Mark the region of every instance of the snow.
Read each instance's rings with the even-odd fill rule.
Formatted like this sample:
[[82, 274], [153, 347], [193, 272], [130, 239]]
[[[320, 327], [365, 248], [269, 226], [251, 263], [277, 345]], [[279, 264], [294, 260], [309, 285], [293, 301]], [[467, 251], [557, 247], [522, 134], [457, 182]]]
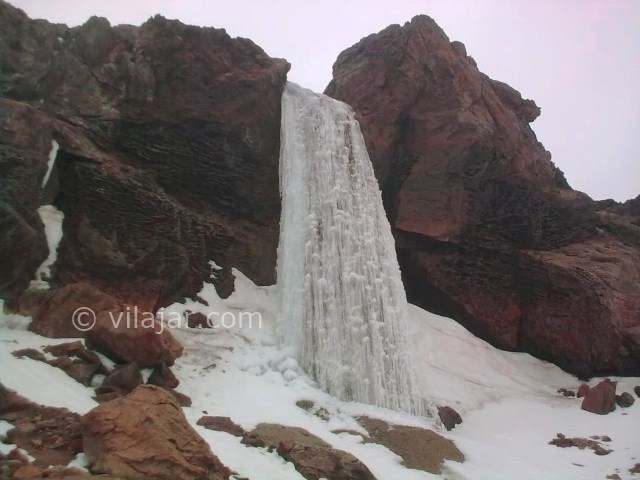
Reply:
[[277, 270], [282, 309], [281, 337], [291, 347], [302, 368], [318, 382], [322, 389], [344, 400], [352, 400], [422, 414], [427, 403], [414, 394], [412, 362], [406, 323], [406, 299], [395, 251], [395, 244], [383, 205], [381, 195], [358, 123], [351, 108], [345, 104], [288, 82], [283, 93], [280, 162], [280, 185], [282, 204]]
[[48, 289], [49, 287], [47, 280], [51, 275], [51, 266], [55, 263], [57, 256], [57, 249], [63, 235], [63, 231], [62, 227], [64, 216], [63, 212], [59, 210], [53, 205], [44, 205], [38, 208], [38, 212], [44, 225], [49, 253], [47, 258], [38, 269], [35, 276], [35, 280], [32, 281], [30, 287], [37, 289]]
[[[634, 478], [627, 470], [640, 460], [640, 438], [636, 432], [640, 421], [640, 404], [601, 417], [581, 410], [579, 399], [562, 397], [556, 393], [558, 387], [576, 388], [581, 382], [554, 366], [523, 354], [498, 351], [453, 321], [410, 306], [408, 317], [410, 334], [419, 352], [418, 366], [421, 393], [435, 399], [435, 403], [452, 405], [462, 413], [463, 423], [450, 432], [444, 432], [433, 420], [362, 403], [346, 402], [327, 394], [301, 369], [291, 350], [278, 347], [278, 290], [273, 287], [257, 287], [236, 269], [236, 290], [228, 299], [220, 299], [212, 285], [206, 283], [199, 295], [210, 305], [190, 301], [168, 307], [164, 313], [183, 314], [185, 310], [222, 313], [259, 312], [263, 319], [261, 328], [235, 325], [229, 328], [201, 329], [182, 328], [171, 331], [185, 346], [185, 353], [172, 368], [181, 382], [178, 390], [192, 397], [193, 406], [184, 410], [188, 420], [226, 466], [253, 480], [301, 480], [293, 465], [265, 449], [243, 446], [236, 437], [195, 425], [203, 414], [228, 416], [247, 430], [265, 421], [304, 428], [335, 447], [351, 452], [365, 463], [379, 480], [420, 480], [441, 478], [451, 480], [580, 480], [603, 479], [617, 470], [623, 480]], [[27, 359], [17, 359], [9, 353], [16, 349], [63, 342], [69, 340], [44, 338], [27, 331], [7, 328], [12, 323], [25, 324], [0, 313], [0, 382], [37, 402], [84, 413], [96, 405], [93, 391], [75, 382], [58, 369]], [[362, 437], [346, 433], [334, 434], [332, 430], [347, 429], [365, 433], [353, 417], [366, 415], [395, 423], [431, 428], [454, 441], [467, 458], [464, 463], [447, 462], [440, 476], [402, 467], [399, 457], [380, 445], [362, 443]], [[569, 437], [611, 436], [612, 454], [597, 457], [591, 450], [562, 449], [548, 444], [560, 432]], [[328, 412], [328, 421], [296, 406], [298, 400], [310, 400]], [[631, 391], [640, 379], [618, 379], [620, 391]], [[73, 464], [82, 465], [86, 461], [79, 457]]]
[[47, 171], [43, 179], [41, 184], [41, 188], [45, 187], [52, 172], [59, 147], [58, 143], [53, 139], [50, 151], [47, 165], [48, 165]]

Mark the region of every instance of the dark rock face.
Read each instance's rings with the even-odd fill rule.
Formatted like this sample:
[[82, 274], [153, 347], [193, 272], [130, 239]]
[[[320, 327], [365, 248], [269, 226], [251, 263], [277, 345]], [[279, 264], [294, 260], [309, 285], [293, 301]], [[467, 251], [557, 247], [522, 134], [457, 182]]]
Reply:
[[232, 474], [211, 451], [208, 445], [189, 424], [177, 401], [167, 391], [155, 386], [145, 385], [139, 387], [126, 397], [117, 399], [101, 404], [82, 417], [81, 425], [83, 446], [93, 473], [104, 473], [127, 479], [145, 478], [164, 479], [219, 480], [226, 479]]
[[[29, 19], [19, 10], [0, 0], [0, 54], [2, 71], [0, 89], [0, 173], [3, 179], [0, 189], [0, 296], [12, 299], [24, 289], [47, 253], [43, 227], [35, 210], [41, 202], [53, 202], [65, 212], [64, 233], [54, 271], [54, 286], [86, 280], [125, 303], [151, 310], [183, 297], [195, 295], [212, 271], [207, 262], [212, 259], [224, 268], [216, 280], [223, 295], [231, 292], [232, 280], [227, 268], [234, 265], [259, 284], [273, 283], [279, 220], [278, 166], [281, 93], [289, 66], [284, 60], [270, 58], [250, 40], [230, 38], [224, 30], [188, 26], [156, 16], [140, 27], [111, 25], [104, 19], [95, 17], [76, 29]], [[53, 138], [60, 146], [49, 187], [39, 190], [47, 168], [47, 157]]]
[[383, 195], [383, 200], [396, 237], [399, 259], [410, 301], [437, 313], [455, 318], [476, 334], [505, 349], [529, 351], [581, 376], [610, 373], [640, 374], [640, 334], [635, 334], [640, 322], [640, 232], [637, 199], [620, 206], [614, 202], [594, 202], [586, 195], [571, 189], [528, 124], [541, 113], [533, 101], [523, 99], [516, 90], [481, 73], [460, 42], [451, 42], [430, 17], [419, 16], [403, 26], [393, 25], [344, 51], [334, 64], [334, 78], [325, 92], [355, 108]]

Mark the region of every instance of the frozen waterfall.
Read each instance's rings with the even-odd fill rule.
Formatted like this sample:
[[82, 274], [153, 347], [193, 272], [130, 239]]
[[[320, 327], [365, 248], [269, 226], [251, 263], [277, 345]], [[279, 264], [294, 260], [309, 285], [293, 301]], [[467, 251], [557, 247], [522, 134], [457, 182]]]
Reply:
[[283, 94], [281, 131], [280, 182], [282, 209], [278, 255], [278, 281], [282, 302], [281, 336], [293, 349], [303, 369], [315, 379], [324, 390], [344, 400], [351, 400], [419, 414], [423, 413], [422, 403], [414, 394], [408, 335], [406, 329], [406, 301], [390, 227], [384, 211], [380, 192], [359, 126], [350, 107], [343, 103], [288, 83]]

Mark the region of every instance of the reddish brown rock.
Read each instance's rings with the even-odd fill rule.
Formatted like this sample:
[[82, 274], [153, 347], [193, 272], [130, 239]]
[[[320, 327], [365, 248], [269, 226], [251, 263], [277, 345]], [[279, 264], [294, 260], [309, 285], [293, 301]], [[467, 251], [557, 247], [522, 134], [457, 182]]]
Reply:
[[565, 397], [572, 397], [576, 396], [576, 392], [569, 390], [565, 388], [561, 388], [557, 391]]
[[117, 369], [105, 378], [101, 387], [114, 388], [127, 392], [127, 393], [132, 391], [137, 387], [143, 384], [144, 382], [138, 366], [134, 361]]
[[577, 398], [581, 398], [585, 396], [588, 392], [590, 388], [587, 384], [584, 383], [579, 386], [577, 393]]
[[428, 429], [416, 427], [392, 424], [385, 421], [368, 417], [359, 417], [358, 421], [367, 431], [369, 435], [364, 441], [368, 443], [374, 442], [383, 445], [402, 458], [402, 464], [408, 468], [422, 470], [434, 474], [440, 474], [445, 460], [464, 462], [465, 458], [462, 453], [451, 440], [447, 439]]
[[55, 480], [90, 480], [94, 479], [103, 480], [125, 480], [118, 477], [107, 475], [99, 475], [95, 476], [90, 474], [83, 470], [77, 468], [57, 466], [55, 467], [39, 467], [33, 464], [29, 464], [21, 467], [14, 474], [13, 480], [44, 480], [48, 479]]
[[460, 415], [457, 411], [452, 408], [448, 406], [438, 406], [438, 414], [440, 419], [447, 430], [452, 430], [457, 425], [462, 424], [462, 419]]
[[[19, 309], [22, 314], [32, 316], [33, 320], [28, 329], [40, 335], [52, 338], [81, 338], [85, 336], [85, 327], [89, 327], [94, 313], [105, 311], [116, 311], [120, 308], [118, 302], [112, 297], [86, 282], [80, 282], [67, 285], [61, 288], [56, 288], [49, 290], [42, 290], [28, 291], [20, 297]], [[81, 323], [74, 323], [74, 318], [79, 319]], [[84, 312], [84, 316], [78, 316], [78, 312]], [[85, 325], [83, 321], [90, 322]]]
[[284, 426], [275, 424], [259, 424], [253, 431], [246, 434], [243, 443], [247, 445], [258, 446], [265, 446], [271, 450], [276, 450], [279, 455], [293, 464], [298, 472], [305, 478], [309, 480], [319, 480], [323, 478], [327, 480], [375, 480], [374, 476], [364, 464], [350, 453], [332, 448], [329, 444], [301, 428]]
[[198, 293], [204, 280], [211, 279], [210, 259], [225, 267], [214, 280], [224, 295], [233, 289], [229, 266], [237, 267], [261, 285], [274, 282], [279, 216], [278, 163], [281, 94], [289, 65], [285, 60], [271, 58], [248, 39], [232, 38], [222, 29], [192, 27], [156, 15], [141, 26], [111, 26], [105, 18], [92, 17], [84, 25], [72, 28], [42, 20], [35, 21], [5, 2], [0, 2], [0, 50], [3, 62], [2, 100], [16, 105], [0, 109], [3, 181], [0, 190], [0, 297], [24, 289], [47, 253], [42, 227], [35, 212], [52, 137], [60, 144], [47, 201], [59, 207], [65, 214], [64, 233], [51, 281], [56, 285], [87, 281], [127, 304], [136, 304], [148, 311]]
[[221, 431], [239, 437], [243, 437], [246, 433], [242, 427], [232, 421], [229, 417], [215, 416], [207, 416], [205, 415], [198, 420], [196, 424], [210, 430]]
[[80, 416], [65, 409], [43, 406], [36, 404], [12, 391], [5, 388], [0, 384], [0, 420], [5, 420], [12, 424], [14, 428], [7, 432], [7, 441], [26, 451], [34, 458], [37, 465], [67, 465], [82, 449], [82, 445], [80, 433]]
[[86, 332], [86, 338], [94, 349], [119, 362], [135, 362], [141, 367], [157, 365], [163, 363], [172, 364], [182, 353], [183, 347], [175, 338], [154, 319], [154, 315], [149, 312], [142, 312], [134, 308], [116, 312], [103, 312], [97, 315], [95, 325]]
[[86, 386], [90, 386], [95, 375], [101, 371], [101, 364], [89, 363], [79, 360], [74, 360], [71, 364], [65, 371], [70, 377]]
[[200, 312], [193, 312], [187, 311], [186, 313], [187, 319], [187, 323], [189, 328], [211, 328], [212, 324], [207, 317], [207, 316]]
[[46, 358], [43, 353], [33, 348], [22, 349], [11, 352], [13, 353], [11, 354], [17, 358], [29, 358], [37, 361], [46, 362]]
[[128, 479], [147, 478], [173, 480], [178, 478], [186, 480], [226, 480], [231, 473], [213, 454], [208, 445], [191, 427], [175, 399], [163, 389], [155, 386], [143, 385], [126, 397], [113, 400], [96, 407], [82, 418], [83, 445], [93, 473], [104, 473]]
[[[47, 170], [47, 164], [52, 138], [52, 129], [48, 123], [48, 116], [27, 105], [6, 99], [4, 94], [0, 90], [0, 154], [0, 170], [2, 174], [2, 181], [0, 185], [0, 298], [6, 298], [11, 304], [33, 279], [37, 269], [47, 257], [48, 251], [43, 225], [37, 210], [40, 204], [41, 182]], [[9, 16], [5, 16], [3, 5], [0, 5], [0, 50], [4, 65], [6, 54], [3, 39], [8, 33], [4, 29], [4, 22], [14, 20]], [[3, 72], [3, 84], [6, 77]], [[38, 125], [37, 130], [31, 127]], [[10, 41], [10, 37], [4, 41]]]
[[420, 15], [403, 26], [394, 25], [364, 39], [340, 54], [333, 68], [333, 79], [325, 92], [351, 105], [356, 111], [394, 232], [400, 263], [409, 300], [432, 311], [456, 319], [474, 333], [503, 349], [525, 350], [586, 378], [600, 372], [640, 375], [640, 320], [640, 252], [639, 203], [595, 202], [582, 193], [572, 190], [528, 124], [541, 112], [532, 100], [524, 100], [516, 90], [481, 73], [461, 42], [451, 42], [431, 18]]
[[616, 390], [617, 382], [613, 382], [608, 379], [606, 379], [590, 389], [585, 395], [582, 402], [581, 408], [592, 413], [603, 415], [607, 414], [615, 410], [616, 406]]
[[627, 408], [631, 406], [635, 403], [635, 400], [631, 394], [627, 392], [624, 392], [620, 395], [616, 395], [615, 400], [617, 405], [623, 408]]
[[191, 398], [187, 395], [177, 391], [173, 389], [166, 389], [178, 402], [182, 407], [191, 407], [192, 403], [192, 402]]
[[602, 456], [607, 455], [613, 451], [605, 448], [597, 441], [590, 439], [574, 437], [575, 438], [569, 438], [559, 432], [556, 438], [549, 442], [549, 444], [562, 448], [576, 447], [582, 450], [587, 448], [592, 450], [597, 455]]
[[634, 388], [634, 392], [640, 399], [640, 386], [635, 386]]
[[177, 387], [180, 382], [171, 370], [169, 366], [164, 363], [160, 365], [155, 367], [152, 372], [148, 379], [147, 383], [155, 385], [162, 387], [166, 389], [172, 389]]

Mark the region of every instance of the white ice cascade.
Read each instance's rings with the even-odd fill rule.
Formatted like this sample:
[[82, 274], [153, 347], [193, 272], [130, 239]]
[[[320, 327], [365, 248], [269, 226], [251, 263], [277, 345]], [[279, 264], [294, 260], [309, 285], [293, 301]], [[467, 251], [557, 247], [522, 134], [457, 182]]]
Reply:
[[282, 210], [278, 256], [278, 283], [282, 300], [282, 316], [281, 333], [283, 341], [291, 345], [301, 365], [327, 392], [340, 398], [419, 414], [423, 413], [422, 402], [415, 397], [406, 320], [406, 299], [398, 265], [390, 227], [384, 211], [380, 192], [359, 126], [350, 107], [343, 103], [288, 83], [283, 94], [280, 163], [280, 183]]

